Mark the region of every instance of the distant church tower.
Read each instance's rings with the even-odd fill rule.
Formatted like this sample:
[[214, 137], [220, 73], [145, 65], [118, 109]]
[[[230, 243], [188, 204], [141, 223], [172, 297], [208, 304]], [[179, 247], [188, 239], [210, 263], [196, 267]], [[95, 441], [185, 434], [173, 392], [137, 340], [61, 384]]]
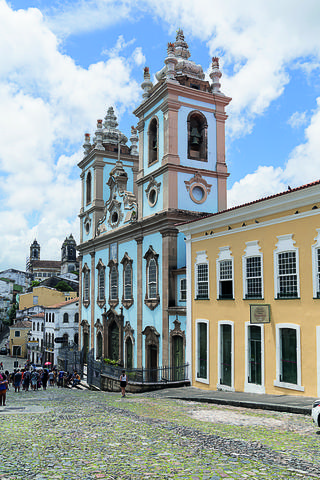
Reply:
[[76, 243], [74, 238], [71, 233], [70, 236], [65, 238], [61, 248], [61, 272], [62, 274], [74, 272], [78, 269], [76, 258]]
[[33, 243], [31, 244], [30, 249], [30, 261], [36, 260], [40, 260], [40, 246], [36, 239], [35, 239]]

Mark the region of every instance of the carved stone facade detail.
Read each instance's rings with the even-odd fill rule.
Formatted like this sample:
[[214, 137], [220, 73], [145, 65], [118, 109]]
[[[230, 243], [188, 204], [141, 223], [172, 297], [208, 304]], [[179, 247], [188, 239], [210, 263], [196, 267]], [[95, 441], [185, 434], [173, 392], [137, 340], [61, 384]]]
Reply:
[[145, 191], [149, 205], [152, 207], [156, 204], [158, 199], [158, 195], [160, 191], [161, 182], [156, 182], [156, 181], [153, 176], [152, 176]]
[[212, 185], [208, 184], [206, 180], [203, 178], [199, 172], [195, 172], [194, 176], [189, 181], [185, 181], [186, 188], [189, 193], [191, 200], [197, 204], [201, 204], [205, 202], [209, 193], [210, 193]]

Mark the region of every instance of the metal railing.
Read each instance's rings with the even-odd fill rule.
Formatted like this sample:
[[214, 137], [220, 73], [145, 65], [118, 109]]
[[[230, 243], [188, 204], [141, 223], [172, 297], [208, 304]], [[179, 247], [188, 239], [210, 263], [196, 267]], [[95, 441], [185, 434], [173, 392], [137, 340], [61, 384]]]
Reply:
[[[178, 382], [183, 382], [189, 379], [188, 372], [189, 374], [189, 364], [185, 364], [177, 367], [160, 367], [152, 369], [139, 368], [131, 369], [125, 369], [128, 379], [128, 384], [164, 384]], [[105, 375], [111, 378], [118, 380], [124, 367], [115, 366], [101, 363], [101, 375]]]

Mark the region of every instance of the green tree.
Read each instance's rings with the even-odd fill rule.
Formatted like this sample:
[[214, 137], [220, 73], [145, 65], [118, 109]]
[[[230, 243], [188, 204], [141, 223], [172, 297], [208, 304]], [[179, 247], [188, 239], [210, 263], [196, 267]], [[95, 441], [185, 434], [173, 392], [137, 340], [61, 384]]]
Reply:
[[32, 287], [36, 287], [40, 285], [40, 282], [38, 281], [34, 281], [36, 280], [32, 281], [31, 286]]
[[62, 280], [60, 281], [59, 281], [55, 287], [56, 290], [63, 292], [68, 292], [73, 291], [73, 289], [66, 281]]
[[16, 312], [18, 309], [18, 304], [16, 303], [14, 303], [9, 310], [8, 314], [9, 320], [9, 325], [12, 325], [14, 320], [16, 317]]

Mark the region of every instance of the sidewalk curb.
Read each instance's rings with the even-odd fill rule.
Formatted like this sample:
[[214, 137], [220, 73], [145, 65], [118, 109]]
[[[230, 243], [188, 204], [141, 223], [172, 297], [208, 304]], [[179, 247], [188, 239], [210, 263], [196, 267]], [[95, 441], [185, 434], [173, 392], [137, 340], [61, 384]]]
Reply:
[[191, 396], [189, 397], [171, 396], [170, 395], [166, 397], [177, 400], [189, 401], [203, 403], [208, 403], [222, 405], [227, 405], [255, 409], [260, 409], [272, 411], [284, 412], [296, 414], [307, 415], [311, 415], [311, 407], [302, 407], [280, 404], [271, 404], [263, 403], [248, 401], [244, 401], [228, 399], [228, 400], [220, 398], [218, 399], [213, 398], [193, 397]]

